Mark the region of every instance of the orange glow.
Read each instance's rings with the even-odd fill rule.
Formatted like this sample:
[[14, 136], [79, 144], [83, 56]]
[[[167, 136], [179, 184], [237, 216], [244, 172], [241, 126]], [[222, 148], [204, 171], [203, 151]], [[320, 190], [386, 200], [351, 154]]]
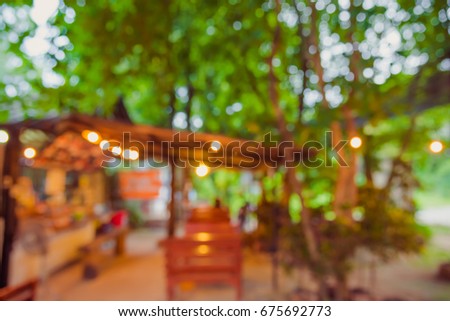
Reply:
[[82, 137], [84, 138], [91, 143], [96, 144], [101, 142], [102, 140], [101, 136], [96, 132], [94, 131], [86, 130], [82, 132]]
[[201, 233], [196, 234], [196, 239], [199, 241], [207, 241], [211, 240], [211, 234], [209, 233], [203, 232], [199, 232]]
[[201, 245], [197, 247], [196, 252], [197, 254], [201, 255], [205, 255], [209, 253], [211, 251], [210, 246], [206, 245]]

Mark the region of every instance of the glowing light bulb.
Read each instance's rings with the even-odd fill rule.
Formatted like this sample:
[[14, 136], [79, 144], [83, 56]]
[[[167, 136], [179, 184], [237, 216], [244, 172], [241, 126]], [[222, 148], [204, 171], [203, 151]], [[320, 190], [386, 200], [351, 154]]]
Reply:
[[221, 146], [222, 147], [220, 142], [216, 141], [213, 141], [211, 144], [210, 148], [211, 150], [216, 152], [216, 151], [220, 150]]
[[136, 160], [139, 159], [139, 152], [136, 150], [130, 150], [129, 154], [129, 158], [132, 160]]
[[209, 169], [206, 165], [202, 164], [200, 166], [196, 168], [196, 173], [199, 177], [203, 177], [207, 175], [209, 171]]
[[436, 141], [432, 141], [429, 146], [430, 151], [434, 153], [439, 153], [443, 151], [444, 147], [442, 143], [442, 142], [435, 140]]
[[352, 148], [356, 149], [362, 146], [362, 139], [360, 137], [356, 136], [354, 137], [352, 137], [350, 141], [350, 145]]
[[139, 152], [137, 150], [133, 149], [127, 149], [123, 151], [123, 154], [122, 154], [125, 159], [136, 160], [139, 158]]
[[114, 146], [116, 147], [113, 147], [111, 151], [112, 153], [113, 154], [117, 156], [119, 156], [122, 152], [122, 148], [118, 146]]
[[5, 130], [0, 130], [0, 143], [3, 144], [8, 142], [9, 140], [9, 136], [8, 132], [4, 131]]
[[93, 131], [86, 130], [82, 132], [83, 139], [84, 138], [91, 143], [96, 144], [100, 142], [102, 140], [100, 136], [97, 132]]
[[32, 159], [37, 156], [37, 151], [33, 148], [29, 147], [24, 150], [24, 156], [28, 159]]
[[107, 150], [110, 146], [110, 145], [109, 141], [105, 140], [102, 140], [99, 145], [102, 150]]
[[96, 132], [93, 132], [89, 133], [87, 138], [89, 142], [94, 143], [98, 143], [96, 142], [100, 141], [100, 136]]

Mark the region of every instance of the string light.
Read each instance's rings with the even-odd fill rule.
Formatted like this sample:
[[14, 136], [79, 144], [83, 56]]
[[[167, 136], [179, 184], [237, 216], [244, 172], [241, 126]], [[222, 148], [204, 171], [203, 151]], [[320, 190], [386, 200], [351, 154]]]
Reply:
[[99, 145], [102, 150], [107, 150], [110, 146], [110, 145], [109, 141], [105, 140], [102, 140]]
[[122, 154], [125, 159], [136, 160], [139, 158], [139, 152], [137, 150], [133, 149], [127, 149], [123, 151], [123, 154]]
[[209, 173], [209, 169], [206, 165], [202, 164], [196, 168], [196, 173], [199, 177], [203, 177], [207, 175]]
[[24, 156], [28, 159], [32, 159], [36, 157], [37, 153], [37, 152], [34, 148], [30, 147], [24, 150]]
[[217, 141], [213, 141], [210, 146], [210, 149], [215, 152], [217, 152], [222, 147], [221, 143]]
[[442, 142], [435, 140], [436, 141], [432, 141], [429, 146], [430, 151], [434, 153], [439, 153], [443, 151], [444, 147], [442, 143]]
[[113, 154], [117, 156], [119, 156], [122, 152], [122, 148], [118, 146], [114, 146], [116, 147], [113, 147], [111, 151], [112, 153]]
[[7, 143], [9, 140], [9, 136], [8, 132], [7, 132], [4, 130], [0, 130], [0, 143], [3, 144]]
[[86, 130], [82, 132], [83, 139], [84, 138], [91, 143], [96, 144], [102, 141], [101, 137], [97, 132], [88, 130]]
[[136, 150], [132, 150], [134, 149], [130, 150], [129, 156], [131, 160], [135, 160], [139, 159], [139, 152]]
[[362, 139], [360, 137], [356, 136], [354, 137], [352, 137], [350, 141], [350, 145], [352, 148], [356, 149], [362, 146]]

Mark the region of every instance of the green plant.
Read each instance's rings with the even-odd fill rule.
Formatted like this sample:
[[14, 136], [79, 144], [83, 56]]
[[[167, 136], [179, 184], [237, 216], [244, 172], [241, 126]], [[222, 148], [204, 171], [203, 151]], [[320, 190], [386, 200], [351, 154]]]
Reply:
[[135, 228], [139, 228], [143, 226], [145, 222], [143, 214], [139, 207], [139, 203], [137, 202], [127, 202], [126, 204], [126, 208], [129, 213], [129, 223], [131, 227]]

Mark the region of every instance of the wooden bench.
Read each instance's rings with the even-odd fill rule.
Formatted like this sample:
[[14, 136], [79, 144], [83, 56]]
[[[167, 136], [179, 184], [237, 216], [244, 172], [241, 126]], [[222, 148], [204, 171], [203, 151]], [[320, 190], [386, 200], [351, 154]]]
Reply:
[[0, 301], [34, 301], [36, 296], [36, 291], [38, 282], [37, 280], [33, 280], [24, 283], [17, 286], [13, 286], [0, 289]]
[[242, 295], [241, 276], [242, 264], [241, 241], [240, 237], [238, 233], [217, 235], [205, 233], [200, 233], [180, 238], [174, 238], [164, 241], [166, 262], [167, 290], [167, 296], [169, 300], [174, 300], [176, 287], [182, 283], [186, 282], [190, 282], [206, 284], [214, 284], [223, 283], [235, 287], [236, 291], [236, 299], [241, 301]]
[[106, 233], [102, 234], [98, 236], [89, 244], [81, 248], [81, 250], [84, 254], [83, 259], [83, 277], [86, 279], [91, 279], [95, 278], [98, 274], [102, 263], [99, 259], [100, 255], [103, 251], [103, 247], [109, 242], [114, 243], [113, 255], [118, 256], [122, 256], [125, 252], [125, 245], [126, 237], [129, 231], [127, 227], [121, 228], [116, 228]]

